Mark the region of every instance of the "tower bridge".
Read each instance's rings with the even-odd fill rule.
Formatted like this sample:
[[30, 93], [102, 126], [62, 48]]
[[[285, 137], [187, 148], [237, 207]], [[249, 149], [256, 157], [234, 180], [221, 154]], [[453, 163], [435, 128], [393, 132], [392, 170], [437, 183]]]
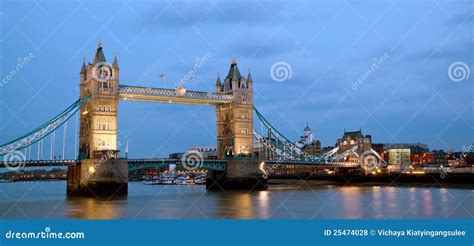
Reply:
[[[77, 160], [26, 161], [24, 166], [68, 166], [68, 194], [73, 195], [106, 194], [127, 194], [128, 171], [154, 166], [173, 163], [182, 165], [182, 161], [175, 159], [132, 159], [120, 158], [117, 146], [117, 118], [119, 101], [140, 101], [144, 102], [201, 105], [208, 105], [216, 108], [217, 148], [217, 160], [202, 160], [202, 167], [208, 169], [206, 184], [207, 189], [225, 189], [242, 188], [267, 189], [266, 174], [262, 167], [265, 163], [273, 165], [326, 166], [331, 165], [331, 161], [339, 161], [358, 151], [357, 146], [337, 155], [337, 149], [324, 156], [311, 155], [302, 150], [271, 125], [253, 105], [253, 81], [250, 71], [246, 77], [242, 76], [238, 68], [236, 60], [232, 60], [229, 70], [222, 82], [218, 74], [214, 92], [190, 91], [181, 86], [174, 89], [132, 86], [120, 84], [120, 70], [116, 55], [111, 65], [106, 60], [100, 41], [93, 60], [91, 63], [83, 62], [79, 75], [80, 96], [78, 100], [58, 115], [34, 130], [14, 140], [0, 146], [0, 155], [4, 156], [16, 151], [24, 149], [41, 140], [56, 130], [78, 111], [80, 120], [78, 155]], [[268, 139], [253, 128], [254, 113], [268, 131]], [[267, 150], [267, 154], [256, 156], [253, 150], [254, 139]], [[8, 165], [5, 161], [0, 163], [0, 167]], [[359, 167], [358, 163], [354, 163], [354, 167]]]

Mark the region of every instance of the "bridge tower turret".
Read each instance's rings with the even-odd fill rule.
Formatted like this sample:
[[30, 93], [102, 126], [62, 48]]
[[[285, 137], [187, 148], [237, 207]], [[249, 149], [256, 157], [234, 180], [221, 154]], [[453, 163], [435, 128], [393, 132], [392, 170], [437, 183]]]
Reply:
[[253, 81], [249, 71], [247, 80], [239, 71], [236, 60], [232, 59], [229, 71], [225, 79], [222, 87], [216, 87], [216, 93], [230, 94], [234, 97], [231, 103], [216, 104], [217, 133], [217, 158], [227, 160], [226, 172], [212, 171], [208, 171], [207, 188], [210, 189], [222, 188], [226, 189], [241, 188], [266, 189], [266, 180], [263, 179], [263, 173], [260, 168], [260, 164], [254, 156], [253, 149]]
[[98, 158], [104, 155], [108, 151], [118, 152], [117, 147], [117, 116], [119, 77], [118, 78], [119, 70], [116, 55], [112, 66], [107, 62], [103, 50], [101, 42], [100, 41], [94, 57], [93, 64], [89, 63], [86, 68], [84, 63], [81, 72], [81, 78], [80, 87], [81, 99], [87, 96], [91, 96], [88, 102], [81, 108], [80, 121], [80, 133], [79, 160], [83, 159]]
[[103, 50], [102, 44], [100, 40], [92, 63], [85, 64], [84, 60], [80, 74], [80, 99], [90, 96], [90, 98], [83, 106], [80, 111], [79, 156], [80, 165], [77, 166], [77, 170], [71, 171], [71, 186], [68, 178], [68, 193], [103, 193], [116, 192], [116, 188], [120, 187], [118, 194], [122, 193], [126, 193], [127, 188], [126, 184], [127, 178], [127, 165], [126, 160], [119, 160], [118, 157], [119, 152], [117, 144], [117, 112], [119, 96], [119, 68], [117, 58], [115, 55], [112, 66], [107, 62]]
[[222, 91], [222, 86], [219, 72], [217, 75], [216, 83], [215, 87], [216, 85], [216, 92], [219, 93]]
[[[224, 80], [224, 84], [222, 90], [216, 92], [218, 93], [229, 94], [233, 95], [234, 101], [230, 103], [216, 105], [217, 127], [217, 150], [218, 158], [235, 157], [249, 157], [253, 156], [253, 134], [252, 136], [253, 123], [252, 119], [253, 113], [253, 94], [252, 87], [248, 86], [249, 82], [241, 74], [237, 66], [237, 61], [233, 59], [228, 73]], [[218, 88], [216, 84], [216, 89]]]

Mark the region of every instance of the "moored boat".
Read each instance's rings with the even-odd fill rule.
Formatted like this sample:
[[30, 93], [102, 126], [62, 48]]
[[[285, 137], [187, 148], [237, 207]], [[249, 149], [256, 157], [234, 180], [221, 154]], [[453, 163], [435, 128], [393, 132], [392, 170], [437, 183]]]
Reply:
[[205, 184], [206, 182], [206, 175], [202, 175], [194, 177], [194, 184]]
[[145, 178], [142, 183], [146, 185], [156, 185], [161, 183], [161, 180], [157, 177], [152, 177], [148, 178]]
[[161, 175], [160, 176], [160, 180], [162, 184], [173, 184], [175, 182], [176, 176], [177, 175], [171, 174], [163, 174]]

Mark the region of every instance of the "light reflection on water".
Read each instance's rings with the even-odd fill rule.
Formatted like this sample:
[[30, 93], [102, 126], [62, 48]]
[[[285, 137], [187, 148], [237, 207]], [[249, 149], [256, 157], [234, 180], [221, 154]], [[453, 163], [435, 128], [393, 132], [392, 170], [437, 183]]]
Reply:
[[204, 186], [192, 185], [187, 186], [163, 185], [148, 186], [138, 182], [129, 182], [129, 195], [113, 199], [101, 198], [65, 197], [66, 183], [60, 181], [47, 182], [0, 183], [0, 215], [2, 219], [26, 219], [30, 218], [41, 219], [45, 218], [54, 219], [66, 218], [77, 219], [217, 219], [222, 218], [235, 219], [386, 219], [417, 218], [421, 219], [440, 218], [472, 219], [474, 212], [473, 199], [474, 191], [469, 189], [437, 188], [414, 188], [371, 186], [350, 186], [316, 185], [312, 186], [284, 185], [270, 186], [269, 191], [244, 192], [240, 191], [224, 192], [206, 192]]

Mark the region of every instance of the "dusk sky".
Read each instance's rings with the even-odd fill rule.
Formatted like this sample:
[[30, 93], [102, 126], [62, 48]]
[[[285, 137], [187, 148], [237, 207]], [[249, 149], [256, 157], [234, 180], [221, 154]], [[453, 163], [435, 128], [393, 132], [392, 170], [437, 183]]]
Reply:
[[[281, 132], [294, 141], [298, 140], [307, 122], [324, 146], [332, 146], [344, 132], [361, 128], [363, 133], [372, 135], [373, 142], [392, 143], [426, 143], [433, 149], [460, 149], [474, 143], [474, 75], [468, 74], [474, 67], [474, 1], [460, 1], [270, 1], [165, 1], [158, 3], [154, 1], [103, 1], [99, 3], [84, 1], [30, 1], [2, 0], [0, 8], [0, 73], [3, 81], [0, 88], [0, 143], [5, 143], [32, 130], [62, 111], [79, 97], [79, 73], [83, 57], [91, 61], [100, 38], [107, 60], [111, 63], [116, 52], [120, 69], [120, 84], [125, 85], [172, 88], [193, 68], [197, 58], [210, 57], [195, 73], [195, 79], [184, 82], [184, 86], [190, 90], [213, 91], [218, 71], [224, 77], [234, 56], [242, 74], [246, 76], [250, 67], [254, 83], [254, 103], [261, 113]], [[182, 152], [193, 146], [216, 146], [215, 108], [207, 106], [179, 105], [121, 101], [118, 114], [119, 140], [122, 145], [129, 141], [130, 157], [164, 157], [173, 152]], [[271, 66], [278, 62], [285, 62], [291, 67], [291, 77], [280, 83], [271, 78]], [[448, 69], [456, 61], [467, 66], [466, 76], [458, 82], [450, 78]], [[68, 123], [67, 158], [74, 158], [74, 117]], [[10, 79], [4, 80], [17, 66], [19, 59], [31, 54], [32, 58]], [[56, 155], [61, 154], [62, 128], [56, 134]], [[254, 127], [260, 131], [260, 123], [255, 119]], [[373, 70], [375, 59], [382, 60]], [[50, 146], [48, 136], [45, 145]]]

